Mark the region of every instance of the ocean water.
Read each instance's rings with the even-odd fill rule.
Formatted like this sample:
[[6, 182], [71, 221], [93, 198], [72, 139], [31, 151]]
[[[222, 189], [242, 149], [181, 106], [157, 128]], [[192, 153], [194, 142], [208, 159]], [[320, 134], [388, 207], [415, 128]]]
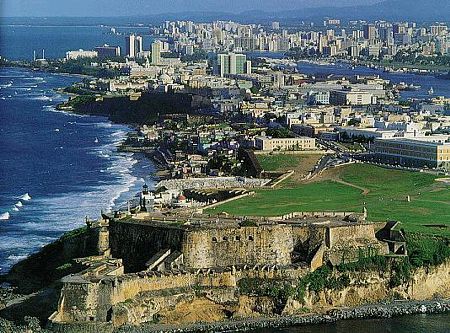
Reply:
[[0, 24], [0, 56], [4, 57], [10, 60], [33, 60], [33, 50], [35, 50], [39, 59], [42, 55], [42, 49], [45, 49], [45, 58], [64, 58], [67, 51], [80, 49], [91, 50], [95, 47], [107, 44], [120, 46], [123, 55], [125, 51], [125, 35], [133, 32], [143, 36], [144, 49], [149, 50], [153, 39], [149, 34], [149, 27], [116, 27], [117, 35], [110, 32], [111, 26], [103, 26], [99, 24], [93, 25], [80, 25], [81, 21], [76, 25], [63, 25], [64, 21], [57, 25], [54, 20], [43, 21], [35, 22], [31, 19], [23, 19], [20, 21], [15, 20], [10, 22], [6, 21]]
[[422, 99], [426, 99], [430, 97], [428, 92], [432, 86], [434, 93], [431, 97], [442, 96], [450, 98], [450, 80], [441, 79], [431, 75], [421, 75], [405, 73], [392, 73], [384, 72], [379, 69], [373, 69], [361, 66], [358, 66], [353, 69], [346, 64], [322, 65], [306, 62], [300, 62], [298, 65], [298, 69], [301, 73], [308, 74], [331, 74], [347, 76], [362, 75], [378, 75], [382, 78], [390, 80], [392, 83], [396, 84], [403, 82], [409, 85], [412, 84], [421, 86], [419, 90], [413, 91], [402, 91], [401, 94], [402, 98], [406, 99], [411, 98]]
[[81, 79], [73, 77], [32, 71], [16, 68], [0, 68], [0, 274], [6, 272], [12, 265], [46, 244], [54, 240], [64, 232], [84, 225], [84, 217], [96, 218], [100, 216], [100, 210], [107, 211], [124, 204], [134, 196], [145, 182], [152, 184], [153, 164], [142, 156], [116, 152], [116, 147], [130, 129], [126, 126], [113, 124], [103, 117], [83, 116], [57, 111], [54, 106], [67, 98], [52, 89], [67, 86]]
[[293, 327], [276, 329], [263, 329], [251, 331], [253, 333], [450, 333], [450, 314], [437, 314], [435, 315], [415, 315], [399, 317], [379, 319], [351, 320], [340, 321], [335, 323], [329, 324], [310, 325]]

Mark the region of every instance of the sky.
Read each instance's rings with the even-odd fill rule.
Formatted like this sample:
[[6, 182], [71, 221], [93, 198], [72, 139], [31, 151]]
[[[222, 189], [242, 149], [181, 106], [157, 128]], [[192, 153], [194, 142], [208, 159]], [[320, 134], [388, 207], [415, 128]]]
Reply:
[[165, 13], [172, 13], [190, 11], [214, 11], [221, 12], [238, 13], [249, 10], [276, 11], [299, 9], [303, 7], [313, 7], [332, 6], [337, 7], [346, 6], [372, 4], [383, 0], [0, 0], [0, 17], [21, 16], [33, 17], [52, 16], [108, 16], [149, 15]]

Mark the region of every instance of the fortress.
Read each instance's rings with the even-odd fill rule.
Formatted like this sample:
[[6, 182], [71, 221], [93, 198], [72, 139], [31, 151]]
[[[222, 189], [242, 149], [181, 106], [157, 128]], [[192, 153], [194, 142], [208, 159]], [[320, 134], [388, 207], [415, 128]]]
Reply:
[[[311, 213], [294, 213], [279, 217], [266, 218], [250, 217], [239, 218], [198, 216], [187, 218], [171, 218], [160, 215], [147, 215], [142, 219], [127, 217], [122, 218], [103, 216], [103, 220], [88, 223], [88, 232], [96, 234], [98, 256], [76, 259], [85, 268], [82, 272], [64, 277], [58, 308], [49, 319], [53, 327], [63, 327], [66, 333], [72, 324], [83, 325], [85, 332], [98, 332], [98, 325], [103, 325], [107, 331], [127, 323], [138, 324], [151, 321], [163, 310], [175, 307], [178, 303], [195, 297], [195, 290], [200, 288], [217, 303], [229, 302], [235, 296], [239, 280], [254, 277], [269, 279], [293, 279], [301, 277], [325, 264], [334, 265], [356, 261], [363, 256], [395, 254], [402, 255], [406, 250], [401, 240], [393, 241], [389, 231], [381, 225], [366, 221], [366, 212], [359, 214], [343, 212], [315, 212]], [[378, 239], [375, 234], [385, 235]]]

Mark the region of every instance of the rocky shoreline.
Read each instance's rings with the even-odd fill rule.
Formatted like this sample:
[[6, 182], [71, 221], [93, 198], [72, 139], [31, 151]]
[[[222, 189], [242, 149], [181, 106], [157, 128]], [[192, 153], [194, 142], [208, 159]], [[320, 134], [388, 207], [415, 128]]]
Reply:
[[310, 314], [294, 316], [284, 316], [268, 318], [255, 318], [215, 323], [200, 323], [182, 326], [150, 324], [145, 324], [139, 327], [125, 326], [116, 331], [122, 333], [128, 332], [133, 333], [148, 333], [152, 332], [165, 333], [211, 332], [226, 332], [247, 331], [264, 328], [279, 328], [295, 326], [334, 323], [341, 320], [362, 319], [387, 318], [419, 314], [441, 314], [450, 312], [450, 299], [441, 299], [443, 300], [423, 301], [397, 301], [386, 303], [367, 305], [354, 308], [333, 309], [323, 314]]

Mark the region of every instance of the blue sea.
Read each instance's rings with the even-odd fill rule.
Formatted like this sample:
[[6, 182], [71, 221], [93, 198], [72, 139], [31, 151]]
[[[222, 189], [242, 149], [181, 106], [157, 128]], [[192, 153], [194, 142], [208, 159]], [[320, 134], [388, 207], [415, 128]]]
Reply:
[[[67, 25], [63, 21], [56, 25], [55, 20], [46, 20], [42, 19], [37, 23], [30, 19], [14, 20], [5, 20], [0, 25], [0, 56], [10, 60], [33, 60], [33, 51], [36, 51], [37, 58], [42, 56], [42, 50], [45, 50], [45, 57], [51, 59], [65, 57], [65, 53], [70, 50], [76, 50], [80, 49], [91, 50], [95, 47], [106, 44], [120, 46], [123, 54], [125, 51], [125, 36], [131, 33], [135, 33], [143, 36], [143, 45], [145, 50], [149, 50], [153, 38], [149, 35], [150, 31], [148, 27], [136, 27], [103, 25], [99, 24], [93, 25], [87, 25], [82, 21], [75, 21], [76, 25]], [[116, 29], [116, 34], [111, 33], [112, 26]]]
[[[413, 84], [421, 87], [416, 91], [402, 91], [400, 96], [404, 99], [414, 98], [415, 99], [427, 99], [431, 97], [443, 96], [450, 99], [450, 80], [447, 80], [430, 75], [402, 73], [399, 72], [393, 73], [384, 72], [379, 69], [374, 69], [362, 66], [358, 66], [353, 69], [346, 64], [339, 63], [332, 65], [320, 65], [308, 62], [300, 62], [298, 65], [298, 69], [301, 73], [313, 75], [316, 74], [334, 74], [340, 76], [346, 76], [348, 77], [356, 75], [378, 75], [382, 78], [388, 80], [394, 84], [398, 84], [401, 82], [408, 84], [408, 85]], [[434, 92], [432, 96], [429, 95], [430, 88], [433, 88]]]
[[126, 204], [126, 201], [134, 196], [145, 182], [152, 184], [153, 164], [142, 156], [116, 152], [117, 146], [123, 139], [130, 128], [112, 123], [102, 117], [83, 116], [57, 111], [55, 105], [63, 101], [68, 97], [54, 91], [55, 88], [65, 87], [81, 79], [75, 77], [38, 72], [17, 68], [0, 68], [0, 75], [0, 274], [6, 272], [12, 265], [60, 236], [64, 232], [84, 225], [85, 216], [98, 218], [101, 210], [107, 211]]

